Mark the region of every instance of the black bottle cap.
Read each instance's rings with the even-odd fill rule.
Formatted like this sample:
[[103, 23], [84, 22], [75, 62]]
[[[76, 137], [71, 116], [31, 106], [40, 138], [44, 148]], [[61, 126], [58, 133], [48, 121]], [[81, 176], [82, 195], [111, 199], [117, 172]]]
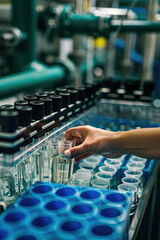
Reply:
[[126, 93], [131, 95], [132, 93], [133, 95], [133, 91], [138, 90], [140, 87], [140, 81], [141, 80], [137, 79], [136, 80], [131, 77], [129, 77], [125, 79], [124, 82], [125, 87], [126, 91]]
[[30, 104], [32, 108], [32, 118], [35, 120], [39, 120], [43, 118], [44, 116], [44, 102], [37, 100], [33, 101], [31, 101]]
[[65, 85], [64, 87], [68, 90], [75, 90], [75, 87], [71, 85]]
[[24, 95], [24, 100], [26, 100], [30, 103], [32, 101], [38, 100], [37, 99], [37, 97], [33, 95], [26, 95], [25, 97]]
[[114, 82], [114, 78], [112, 77], [108, 77], [102, 80], [102, 87], [111, 89], [111, 83]]
[[143, 87], [144, 95], [147, 96], [152, 96], [153, 91], [155, 87], [155, 85], [154, 81], [145, 81]]
[[19, 113], [19, 124], [22, 126], [26, 126], [30, 125], [30, 124], [32, 120], [32, 108], [31, 106], [23, 105], [17, 105], [16, 108]]
[[78, 99], [78, 91], [76, 90], [69, 90], [66, 92], [70, 93], [70, 100], [73, 105]]
[[98, 80], [96, 80], [95, 85], [96, 83], [97, 90], [99, 90], [102, 86], [102, 81]]
[[85, 87], [79, 87], [75, 89], [78, 91], [78, 100], [82, 100], [83, 101], [86, 96], [86, 91]]
[[43, 92], [36, 92], [35, 95], [37, 98], [38, 99], [42, 98], [43, 97], [47, 97], [47, 94]]
[[0, 108], [1, 111], [4, 110], [10, 111], [15, 109], [14, 105], [4, 104], [6, 105], [2, 105]]
[[94, 92], [94, 87], [90, 84], [86, 84], [88, 85], [85, 85], [87, 97], [90, 97]]
[[116, 93], [118, 88], [120, 88], [121, 84], [121, 80], [117, 79], [119, 80], [115, 79], [111, 82], [111, 91], [112, 93]]
[[67, 92], [67, 89], [65, 88], [56, 88], [56, 89], [58, 96], [60, 92]]
[[15, 107], [19, 105], [20, 105], [24, 106], [29, 104], [30, 103], [26, 100], [18, 100], [14, 102]]
[[19, 116], [18, 111], [14, 110], [10, 111], [12, 110], [4, 110], [0, 112], [1, 124], [2, 132], [7, 132], [11, 133], [16, 131], [18, 126], [19, 120]]
[[141, 90], [135, 90], [134, 92], [133, 90], [133, 94], [136, 100], [140, 100], [140, 99], [143, 95], [143, 91]]
[[70, 93], [66, 92], [62, 93], [64, 92], [60, 92], [59, 95], [62, 96], [62, 107], [65, 107], [70, 104]]
[[44, 102], [44, 112], [46, 116], [52, 113], [52, 99], [48, 97], [43, 97], [39, 99], [40, 101]]
[[125, 88], [121, 88], [117, 89], [117, 93], [121, 99], [122, 97], [123, 99], [123, 95], [124, 96], [126, 92]]
[[121, 82], [121, 80], [112, 78], [113, 77], [110, 77], [104, 80], [104, 87], [110, 88], [110, 89], [112, 93], [116, 93], [118, 88], [120, 88]]
[[93, 90], [94, 95], [98, 89], [97, 84], [98, 83], [94, 83], [92, 84]]
[[49, 98], [50, 96], [51, 95], [55, 95], [55, 91], [45, 91], [45, 95], [46, 93]]
[[58, 95], [51, 95], [50, 97], [52, 100], [52, 108], [53, 112], [59, 111], [62, 107], [62, 96]]

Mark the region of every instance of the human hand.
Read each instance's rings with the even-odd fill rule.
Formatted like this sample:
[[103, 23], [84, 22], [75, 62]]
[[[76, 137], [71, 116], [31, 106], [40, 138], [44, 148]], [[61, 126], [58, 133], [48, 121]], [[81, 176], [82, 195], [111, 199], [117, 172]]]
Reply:
[[70, 129], [65, 133], [64, 137], [68, 140], [74, 140], [76, 146], [70, 149], [65, 151], [65, 155], [69, 157], [74, 158], [76, 162], [80, 161], [80, 160], [93, 154], [99, 154], [109, 158], [113, 158], [120, 157], [122, 154], [119, 150], [114, 147], [114, 144], [112, 144], [112, 140], [117, 136], [118, 132], [114, 132], [97, 128], [89, 126], [78, 126], [80, 127], [75, 127]]

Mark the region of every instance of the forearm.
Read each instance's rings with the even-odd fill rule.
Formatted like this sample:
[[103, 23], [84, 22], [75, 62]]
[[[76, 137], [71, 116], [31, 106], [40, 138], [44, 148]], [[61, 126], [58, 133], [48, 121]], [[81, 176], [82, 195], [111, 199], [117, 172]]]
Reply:
[[115, 150], [116, 152], [116, 150], [122, 153], [123, 154], [128, 154], [135, 155], [146, 158], [159, 159], [160, 161], [160, 128], [149, 128], [147, 129], [137, 129], [124, 132], [118, 132], [111, 140], [111, 144]]

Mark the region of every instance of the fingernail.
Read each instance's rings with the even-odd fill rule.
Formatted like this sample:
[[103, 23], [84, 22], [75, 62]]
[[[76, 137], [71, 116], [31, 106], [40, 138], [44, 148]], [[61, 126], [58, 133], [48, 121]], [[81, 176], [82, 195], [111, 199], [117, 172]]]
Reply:
[[71, 155], [70, 151], [66, 150], [64, 153], [67, 158], [67, 159], [71, 159]]

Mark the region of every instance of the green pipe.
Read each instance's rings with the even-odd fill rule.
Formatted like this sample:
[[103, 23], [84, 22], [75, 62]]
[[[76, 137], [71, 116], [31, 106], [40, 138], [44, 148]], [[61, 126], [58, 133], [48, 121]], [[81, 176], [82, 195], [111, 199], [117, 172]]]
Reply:
[[121, 20], [112, 20], [111, 23], [110, 27], [110, 31], [117, 31], [121, 24], [122, 25], [120, 31], [121, 32], [136, 32], [140, 33], [153, 32], [160, 32], [160, 22], [157, 22], [145, 20], [125, 20], [124, 19], [123, 24]]
[[24, 41], [20, 44], [14, 49], [13, 64], [13, 72], [17, 72], [22, 71], [22, 68], [26, 66], [31, 63], [31, 62], [36, 60], [37, 56], [37, 16], [36, 12], [37, 0], [13, 0], [12, 3], [12, 26], [17, 28], [21, 31], [25, 33], [27, 37], [26, 41]]
[[28, 90], [34, 88], [38, 86], [48, 86], [52, 84], [60, 84], [64, 81], [66, 73], [64, 68], [60, 66], [55, 66], [50, 68], [48, 67], [43, 68], [39, 71], [35, 70], [30, 70], [4, 77], [0, 77], [0, 98], [8, 97], [9, 96], [17, 93], [21, 91]]
[[99, 16], [95, 16], [91, 14], [85, 14], [87, 15], [79, 14], [74, 14], [70, 16], [68, 21], [70, 24], [70, 31], [73, 33], [79, 33], [83, 34], [92, 35], [97, 34], [99, 31]]
[[120, 30], [120, 32], [136, 32], [140, 33], [153, 32], [160, 32], [160, 22], [149, 21], [145, 20], [113, 20], [109, 17], [104, 18], [104, 19], [98, 16], [96, 16], [92, 14], [77, 14], [63, 15], [62, 13], [61, 23], [63, 23], [63, 24], [59, 26], [61, 33], [62, 34], [66, 36], [71, 36], [76, 33], [81, 34], [85, 34], [93, 36], [100, 36], [98, 35], [108, 36], [108, 35], [111, 31], [115, 31]]

